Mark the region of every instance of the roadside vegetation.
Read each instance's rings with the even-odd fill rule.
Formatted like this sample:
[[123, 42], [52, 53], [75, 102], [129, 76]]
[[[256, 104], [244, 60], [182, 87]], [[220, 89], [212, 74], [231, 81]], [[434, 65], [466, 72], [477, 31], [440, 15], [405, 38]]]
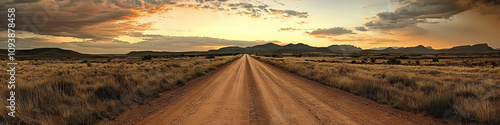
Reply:
[[[166, 91], [185, 85], [187, 81], [202, 76], [210, 71], [219, 67], [240, 57], [241, 55], [235, 56], [199, 56], [167, 58], [161, 58], [148, 56], [142, 57], [93, 58], [74, 60], [44, 59], [46, 60], [29, 60], [19, 61], [16, 73], [16, 113], [18, 116], [15, 121], [7, 115], [6, 101], [0, 102], [0, 124], [94, 124], [101, 119], [112, 119], [133, 104], [142, 104], [146, 101], [160, 96], [160, 93]], [[6, 100], [9, 90], [5, 84], [0, 86], [1, 99]], [[0, 75], [0, 82], [6, 84], [9, 76], [7, 72]], [[6, 67], [6, 61], [0, 61], [1, 66]]]
[[500, 58], [467, 58], [445, 59], [450, 62], [467, 62], [489, 62], [470, 66], [469, 63], [453, 65], [446, 65], [446, 63], [435, 63], [431, 60], [427, 61], [415, 59], [409, 59], [405, 60], [393, 59], [393, 63], [389, 63], [389, 59], [382, 60], [382, 59], [371, 61], [370, 57], [313, 57], [295, 56], [271, 55], [262, 55], [253, 57], [291, 72], [326, 85], [332, 86], [357, 95], [377, 101], [379, 103], [386, 104], [398, 109], [415, 112], [422, 112], [435, 117], [441, 117], [448, 122], [471, 122], [485, 124], [500, 124], [500, 68], [495, 65], [500, 62]]

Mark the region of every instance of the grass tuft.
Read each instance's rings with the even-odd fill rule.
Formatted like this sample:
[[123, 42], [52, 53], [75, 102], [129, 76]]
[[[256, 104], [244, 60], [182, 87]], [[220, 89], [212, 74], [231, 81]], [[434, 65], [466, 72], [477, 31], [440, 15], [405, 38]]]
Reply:
[[427, 113], [427, 114], [431, 115], [435, 117], [443, 117], [444, 112], [451, 109], [451, 106], [455, 97], [454, 96], [452, 93], [433, 93], [429, 95], [428, 96], [424, 102], [423, 108]]
[[107, 85], [103, 85], [105, 86], [98, 87], [94, 93], [99, 99], [104, 99], [102, 100], [111, 99], [120, 99], [121, 95], [123, 92], [118, 86], [114, 85], [109, 85], [109, 84]]

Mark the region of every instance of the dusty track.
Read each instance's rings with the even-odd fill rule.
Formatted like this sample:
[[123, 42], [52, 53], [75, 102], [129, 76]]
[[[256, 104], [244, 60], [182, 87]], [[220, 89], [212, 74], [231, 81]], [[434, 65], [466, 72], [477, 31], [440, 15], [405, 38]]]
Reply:
[[195, 124], [440, 124], [433, 119], [407, 112], [400, 111], [331, 87], [319, 84], [261, 62], [254, 59], [248, 55], [244, 55], [243, 57], [207, 75], [189, 82], [187, 86], [171, 91], [164, 93], [161, 97], [141, 106], [136, 106], [123, 113], [113, 121], [103, 122], [101, 124]]

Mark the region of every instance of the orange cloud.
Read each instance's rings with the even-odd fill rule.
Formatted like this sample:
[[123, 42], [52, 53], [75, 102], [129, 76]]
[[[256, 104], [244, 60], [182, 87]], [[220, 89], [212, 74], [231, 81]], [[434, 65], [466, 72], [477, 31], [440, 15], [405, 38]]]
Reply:
[[277, 15], [282, 15], [284, 17], [293, 17], [302, 18], [306, 18], [308, 17], [308, 13], [306, 12], [300, 12], [292, 10], [282, 10], [270, 9], [271, 13], [270, 11], [270, 14]]
[[255, 18], [260, 18], [261, 16], [262, 15], [252, 14], [252, 16], [250, 17]]
[[373, 17], [368, 17], [362, 19], [369, 20], [373, 20], [377, 19], [377, 16], [371, 16]]
[[175, 5], [175, 7], [182, 8], [188, 8], [197, 9], [197, 10], [201, 8], [201, 4], [177, 4], [179, 5]]
[[402, 6], [398, 6], [394, 11], [396, 11], [402, 8]]

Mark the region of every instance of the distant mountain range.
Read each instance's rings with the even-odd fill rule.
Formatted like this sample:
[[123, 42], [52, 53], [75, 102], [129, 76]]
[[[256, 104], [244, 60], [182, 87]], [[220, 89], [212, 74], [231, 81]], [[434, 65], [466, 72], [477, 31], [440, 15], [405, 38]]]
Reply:
[[208, 53], [294, 53], [315, 52], [332, 52], [327, 49], [329, 48], [319, 47], [312, 47], [308, 45], [302, 43], [294, 44], [290, 44], [283, 46], [278, 45], [273, 43], [265, 43], [267, 44], [257, 45], [256, 46], [241, 48], [243, 47], [227, 47], [221, 48], [217, 50], [209, 50]]
[[389, 47], [385, 49], [379, 50], [370, 49], [364, 50], [358, 47], [351, 45], [333, 45], [326, 47], [312, 47], [306, 44], [299, 43], [297, 44], [290, 44], [282, 46], [273, 43], [269, 43], [265, 44], [242, 48], [243, 47], [227, 47], [221, 48], [217, 50], [211, 50], [207, 53], [294, 53], [315, 52], [338, 53], [343, 53], [347, 54], [352, 53], [407, 53], [422, 54], [445, 53], [486, 53], [495, 52], [499, 51], [490, 47], [486, 44], [467, 45], [463, 46], [458, 46], [448, 49], [442, 49], [436, 50], [431, 47], [427, 47], [420, 45], [413, 47], [401, 47], [396, 49]]
[[[358, 47], [351, 45], [333, 45], [326, 47], [313, 47], [302, 43], [294, 44], [290, 44], [282, 46], [272, 43], [268, 43], [249, 47], [226, 47], [215, 50], [187, 52], [165, 52], [143, 51], [133, 51], [127, 54], [121, 56], [141, 56], [154, 55], [158, 56], [165, 55], [186, 55], [209, 54], [217, 54], [240, 53], [309, 53], [313, 52], [320, 53], [328, 53], [351, 54], [395, 54], [399, 53], [406, 54], [427, 54], [450, 53], [495, 53], [500, 52], [500, 50], [496, 50], [490, 47], [486, 44], [481, 44], [458, 46], [447, 49], [434, 49], [431, 47], [426, 47], [421, 45], [413, 47], [402, 47], [394, 49], [395, 48], [390, 47], [380, 50], [370, 49], [364, 50]], [[104, 54], [97, 55], [91, 54], [83, 54], [70, 50], [66, 50], [58, 48], [35, 48], [37, 49], [25, 50], [16, 50], [16, 57], [45, 58], [80, 58], [105, 57], [121, 55], [119, 54], [108, 55]], [[0, 58], [6, 58], [7, 54], [7, 49], [0, 49]]]

